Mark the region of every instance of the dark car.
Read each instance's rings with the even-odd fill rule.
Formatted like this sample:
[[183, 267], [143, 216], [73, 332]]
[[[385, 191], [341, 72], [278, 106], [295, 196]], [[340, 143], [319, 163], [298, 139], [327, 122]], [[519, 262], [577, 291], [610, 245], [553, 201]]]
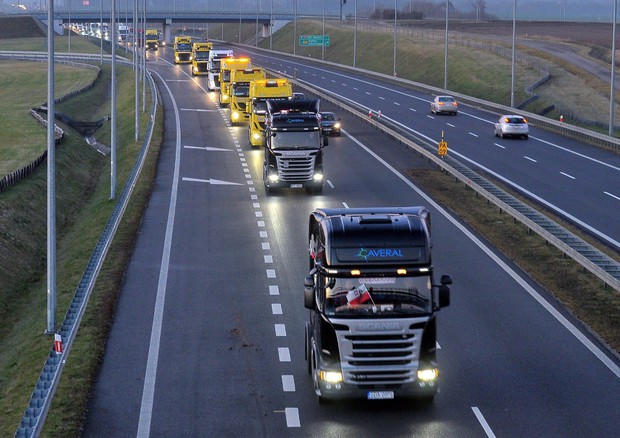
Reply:
[[320, 112], [321, 120], [321, 125], [324, 135], [331, 135], [340, 136], [341, 131], [341, 127], [340, 118], [337, 118], [333, 112]]

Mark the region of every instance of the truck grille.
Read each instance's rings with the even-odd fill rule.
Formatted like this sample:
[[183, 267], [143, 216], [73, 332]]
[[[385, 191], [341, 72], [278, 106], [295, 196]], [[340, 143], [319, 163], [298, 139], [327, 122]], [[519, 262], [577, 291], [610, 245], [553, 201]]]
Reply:
[[316, 152], [308, 153], [304, 156], [285, 152], [283, 153], [276, 153], [277, 164], [280, 178], [284, 181], [292, 183], [295, 182], [301, 182], [310, 180], [313, 176], [315, 163], [315, 156]]
[[180, 61], [189, 61], [191, 53], [179, 53], [178, 56]]
[[407, 320], [401, 329], [381, 332], [356, 330], [356, 323], [352, 321], [349, 325], [351, 331], [337, 331], [343, 376], [346, 383], [362, 386], [395, 386], [416, 381], [417, 375], [422, 330], [410, 330], [411, 320]]
[[198, 62], [196, 68], [197, 66], [197, 71], [206, 73], [207, 71], [208, 73], [208, 64], [205, 62]]

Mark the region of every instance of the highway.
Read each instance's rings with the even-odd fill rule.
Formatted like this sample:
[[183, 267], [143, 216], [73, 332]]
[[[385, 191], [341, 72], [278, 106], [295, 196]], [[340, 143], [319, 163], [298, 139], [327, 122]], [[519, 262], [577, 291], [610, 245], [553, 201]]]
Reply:
[[[262, 184], [262, 151], [248, 146], [246, 126], [229, 126], [226, 110], [217, 107], [217, 97], [206, 93], [206, 77], [192, 79], [189, 65], [173, 66], [171, 50], [166, 47], [148, 61], [161, 93], [165, 112], [165, 135], [154, 187], [130, 263], [83, 433], [87, 437], [286, 437], [449, 437], [616, 437], [619, 422], [620, 364], [525, 275], [404, 177], [406, 170], [427, 167], [427, 162], [364, 123], [343, 113], [343, 137], [332, 138], [325, 152], [326, 185], [321, 196], [291, 189], [267, 197]], [[435, 273], [453, 275], [452, 305], [438, 313], [438, 333], [441, 391], [430, 406], [404, 400], [378, 402], [356, 401], [318, 405], [304, 359], [304, 324], [309, 315], [303, 305], [303, 280], [307, 273], [307, 216], [315, 207], [409, 206], [426, 205], [432, 213]], [[316, 81], [436, 140], [444, 129], [452, 149], [477, 165], [487, 167], [540, 196], [617, 241], [620, 237], [619, 222], [611, 217], [618, 188], [618, 157], [534, 129], [529, 141], [494, 139], [490, 122], [495, 116], [464, 108], [457, 117], [429, 115], [428, 97], [382, 84], [298, 65], [300, 79]], [[252, 53], [254, 63], [281, 70], [290, 65], [275, 58]], [[596, 213], [575, 205], [583, 198]]]
[[457, 117], [430, 114], [429, 104], [433, 97], [381, 81], [373, 81], [360, 75], [331, 71], [327, 68], [280, 56], [271, 56], [248, 49], [248, 54], [258, 63], [268, 68], [295, 76], [299, 79], [361, 104], [395, 121], [422, 138], [436, 143], [440, 140], [442, 131], [450, 145], [450, 153], [475, 168], [494, 176], [563, 217], [570, 220], [616, 249], [620, 251], [620, 223], [615, 216], [620, 206], [620, 155], [592, 147], [579, 142], [532, 127], [529, 140], [511, 139], [500, 139], [494, 136], [493, 125], [500, 116], [462, 106]]

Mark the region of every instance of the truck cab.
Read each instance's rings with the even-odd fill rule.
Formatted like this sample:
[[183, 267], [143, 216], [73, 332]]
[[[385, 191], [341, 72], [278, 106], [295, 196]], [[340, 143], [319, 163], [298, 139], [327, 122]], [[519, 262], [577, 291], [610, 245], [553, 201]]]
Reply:
[[232, 80], [231, 82], [232, 71], [235, 70], [250, 68], [252, 67], [250, 58], [244, 57], [240, 57], [238, 58], [225, 58], [221, 60], [219, 80], [220, 91], [219, 102], [222, 107], [228, 106], [230, 104], [231, 96], [231, 92]]
[[439, 369], [437, 361], [437, 311], [449, 305], [451, 277], [443, 274], [439, 284], [435, 283], [431, 252], [430, 212], [423, 206], [416, 207], [333, 209], [317, 208], [309, 217], [309, 274], [304, 283], [304, 304], [311, 314], [305, 328], [305, 355], [318, 402], [332, 399], [363, 398], [368, 400], [391, 399], [403, 397], [432, 401], [439, 387]]
[[192, 57], [191, 53], [192, 49], [191, 44], [191, 37], [187, 36], [176, 36], [174, 39], [174, 64], [192, 63]]
[[159, 47], [159, 35], [157, 30], [155, 29], [146, 29], [145, 38], [145, 44], [146, 50], [150, 50], [157, 51]]
[[209, 42], [194, 42], [192, 46], [192, 75], [208, 75], [209, 54], [213, 47], [213, 43]]
[[249, 96], [247, 107], [247, 111], [249, 115], [248, 134], [249, 143], [253, 146], [263, 146], [264, 138], [265, 118], [267, 110], [266, 100], [280, 100], [289, 101], [292, 95], [292, 87], [286, 78], [274, 78], [272, 79], [257, 80], [250, 83]]
[[242, 70], [238, 69], [231, 72], [230, 105], [230, 112], [229, 117], [232, 124], [244, 122], [249, 120], [249, 112], [248, 104], [250, 92], [250, 84], [256, 80], [261, 80], [266, 78], [266, 73], [264, 69], [255, 67], [256, 68], [247, 68]]
[[207, 87], [209, 91], [218, 90], [220, 89], [220, 83], [219, 79], [221, 67], [221, 60], [227, 58], [233, 58], [233, 50], [211, 50], [209, 54], [208, 72]]
[[263, 181], [267, 195], [279, 188], [304, 188], [310, 193], [320, 193], [323, 188], [323, 147], [328, 145], [328, 139], [323, 135], [320, 124], [319, 111], [319, 100], [267, 100], [267, 111], [265, 119], [265, 150], [263, 168]]

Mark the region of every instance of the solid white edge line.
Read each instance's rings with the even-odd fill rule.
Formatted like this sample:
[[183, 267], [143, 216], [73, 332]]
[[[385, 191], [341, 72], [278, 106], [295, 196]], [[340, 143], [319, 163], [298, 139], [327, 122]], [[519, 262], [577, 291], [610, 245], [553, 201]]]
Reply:
[[180, 170], [181, 138], [181, 132], [179, 110], [171, 90], [159, 73], [153, 72], [162, 82], [168, 92], [174, 108], [176, 129], [176, 142], [175, 161], [172, 187], [162, 257], [151, 333], [147, 363], [144, 380], [137, 434], [137, 438], [149, 438], [150, 430], [159, 353], [168, 274], [170, 259], [170, 255], [176, 208], [179, 176]]
[[488, 438], [495, 438], [495, 435], [490, 427], [486, 421], [480, 410], [476, 407], [471, 408], [480, 424], [487, 435]]
[[620, 367], [616, 364], [600, 349], [548, 302], [532, 287], [510, 267], [504, 262], [488, 247], [431, 198], [395, 169], [388, 163], [376, 154], [354, 137], [353, 137], [344, 130], [341, 131], [382, 164], [430, 204], [443, 216], [447, 219], [486, 254], [501, 268], [509, 275], [533, 298], [559, 322], [580, 342], [602, 362], [616, 377], [620, 378]]

